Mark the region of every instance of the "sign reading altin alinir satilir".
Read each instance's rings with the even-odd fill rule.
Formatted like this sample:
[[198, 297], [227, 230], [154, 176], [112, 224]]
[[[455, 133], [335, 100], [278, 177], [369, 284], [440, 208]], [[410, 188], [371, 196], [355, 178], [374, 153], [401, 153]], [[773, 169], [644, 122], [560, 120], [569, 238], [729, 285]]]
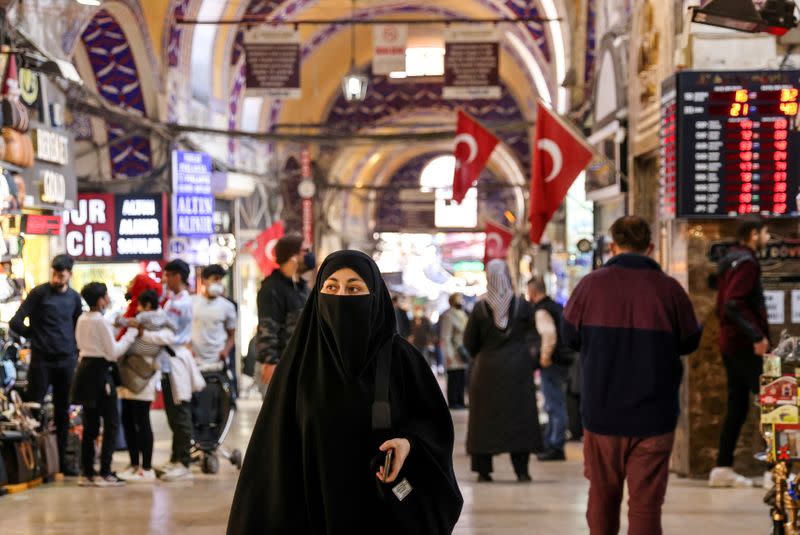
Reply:
[[172, 202], [172, 235], [183, 237], [208, 238], [213, 234], [214, 197], [212, 191], [212, 162], [209, 154], [180, 151], [173, 151], [172, 158], [173, 193]]

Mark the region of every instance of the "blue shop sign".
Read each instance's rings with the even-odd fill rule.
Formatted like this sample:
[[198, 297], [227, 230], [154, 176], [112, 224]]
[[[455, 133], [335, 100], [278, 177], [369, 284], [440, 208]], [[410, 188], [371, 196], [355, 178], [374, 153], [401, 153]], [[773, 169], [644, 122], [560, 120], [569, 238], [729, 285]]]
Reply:
[[207, 154], [182, 151], [173, 151], [172, 156], [173, 191], [173, 235], [187, 237], [210, 237], [214, 232], [214, 197], [212, 191], [212, 176], [213, 172], [211, 157]]

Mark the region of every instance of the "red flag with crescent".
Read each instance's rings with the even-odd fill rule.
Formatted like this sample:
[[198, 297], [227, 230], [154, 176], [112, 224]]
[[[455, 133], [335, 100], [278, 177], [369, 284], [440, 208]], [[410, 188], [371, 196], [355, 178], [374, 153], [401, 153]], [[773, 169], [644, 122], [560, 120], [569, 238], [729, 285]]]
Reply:
[[574, 181], [590, 162], [592, 157], [592, 152], [570, 128], [561, 122], [557, 115], [539, 102], [532, 156], [532, 160], [530, 220], [531, 224], [530, 238], [533, 243], [539, 244], [546, 227], [565, 198]]
[[457, 115], [457, 128], [455, 140], [454, 154], [456, 159], [453, 187], [453, 200], [459, 204], [463, 201], [467, 192], [473, 185], [485, 167], [499, 141], [493, 134], [486, 129], [477, 121], [460, 109]]
[[485, 246], [484, 265], [487, 265], [491, 260], [498, 259], [506, 259], [508, 252], [513, 240], [513, 232], [506, 227], [493, 221], [487, 221], [485, 229], [486, 239]]
[[271, 227], [260, 234], [256, 239], [249, 242], [244, 245], [244, 250], [253, 256], [265, 277], [270, 275], [273, 271], [279, 267], [275, 257], [274, 248], [279, 239], [285, 235], [284, 222], [278, 221]]

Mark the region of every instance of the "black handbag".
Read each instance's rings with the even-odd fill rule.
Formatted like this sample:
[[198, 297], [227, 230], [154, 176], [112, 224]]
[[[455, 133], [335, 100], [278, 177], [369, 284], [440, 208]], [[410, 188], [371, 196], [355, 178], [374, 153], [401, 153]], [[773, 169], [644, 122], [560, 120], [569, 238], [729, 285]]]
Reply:
[[26, 483], [33, 480], [37, 477], [37, 467], [36, 463], [37, 459], [30, 436], [20, 431], [3, 431], [0, 435], [0, 443], [2, 443], [2, 452], [9, 484], [15, 484]]

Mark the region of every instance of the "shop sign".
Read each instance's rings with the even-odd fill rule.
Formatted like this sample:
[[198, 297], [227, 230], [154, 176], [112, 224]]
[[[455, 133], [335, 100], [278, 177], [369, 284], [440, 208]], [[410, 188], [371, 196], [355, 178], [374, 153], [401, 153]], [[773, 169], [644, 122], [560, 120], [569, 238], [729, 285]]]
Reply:
[[41, 174], [42, 180], [40, 187], [40, 197], [43, 202], [53, 204], [63, 204], [66, 199], [66, 179], [63, 174], [53, 170], [47, 169], [43, 169]]
[[765, 303], [768, 316], [768, 323], [771, 325], [783, 325], [785, 322], [785, 291], [779, 290], [768, 290], [764, 292]]
[[194, 239], [179, 237], [174, 237], [169, 239], [168, 258], [170, 260], [180, 259], [192, 266], [207, 266], [210, 262], [211, 246], [210, 239], [206, 238], [198, 239]]
[[173, 151], [172, 160], [173, 187], [172, 212], [173, 234], [177, 236], [203, 238], [209, 238], [214, 232], [214, 199], [212, 191], [212, 163], [209, 154], [180, 151]]
[[23, 217], [23, 230], [24, 234], [39, 235], [57, 236], [60, 234], [62, 221], [61, 216], [28, 214]]
[[32, 131], [32, 139], [35, 149], [35, 155], [36, 159], [57, 164], [65, 167], [69, 162], [69, 138], [65, 135], [52, 131], [38, 128]]
[[66, 248], [69, 255], [84, 260], [102, 259], [107, 260], [161, 260], [164, 256], [164, 246], [166, 239], [164, 219], [166, 201], [164, 195], [144, 195], [80, 194], [78, 200], [76, 209], [65, 212], [66, 234]]
[[300, 83], [301, 49], [298, 30], [288, 26], [280, 27], [259, 26], [247, 30], [244, 35], [244, 42], [246, 69], [246, 88], [257, 90], [268, 97], [284, 99], [298, 99], [302, 96]]
[[408, 26], [404, 24], [380, 24], [373, 27], [373, 66], [372, 70], [373, 74], [382, 75], [386, 75], [395, 72], [404, 72], [406, 69], [406, 50], [408, 34]]
[[499, 32], [494, 26], [455, 25], [445, 29], [445, 69], [443, 97], [449, 100], [488, 99], [498, 99], [502, 96], [499, 82]]

